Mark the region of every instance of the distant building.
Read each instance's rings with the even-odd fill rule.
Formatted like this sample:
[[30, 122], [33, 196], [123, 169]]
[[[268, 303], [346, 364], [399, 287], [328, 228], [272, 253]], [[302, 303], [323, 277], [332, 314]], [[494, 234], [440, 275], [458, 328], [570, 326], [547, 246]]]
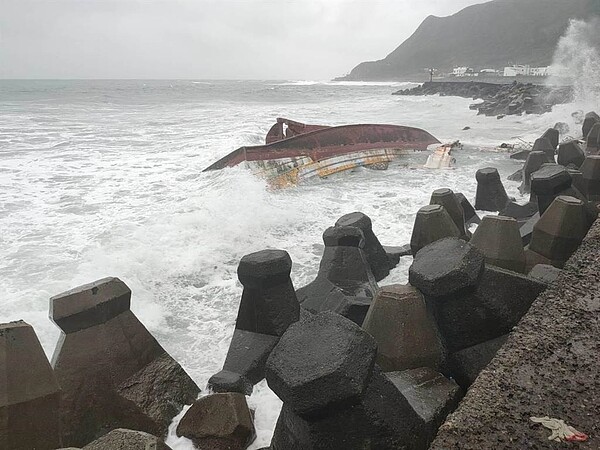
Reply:
[[477, 72], [476, 74], [473, 69], [469, 67], [455, 67], [453, 70], [452, 75], [456, 77], [460, 77], [477, 76]]
[[504, 77], [527, 76], [550, 76], [550, 67], [531, 67], [528, 65], [512, 65], [504, 68]]
[[483, 76], [484, 75], [499, 75], [499, 71], [495, 69], [486, 68], [479, 70], [479, 74]]

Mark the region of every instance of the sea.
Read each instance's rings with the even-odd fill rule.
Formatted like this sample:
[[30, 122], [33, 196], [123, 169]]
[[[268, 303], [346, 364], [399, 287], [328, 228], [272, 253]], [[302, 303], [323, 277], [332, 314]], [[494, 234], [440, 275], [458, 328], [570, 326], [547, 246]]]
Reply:
[[[233, 331], [242, 289], [235, 272], [243, 255], [268, 248], [285, 249], [293, 258], [292, 279], [296, 289], [310, 282], [316, 275], [323, 249], [322, 232], [347, 212], [362, 211], [372, 219], [374, 232], [385, 246], [408, 244], [417, 210], [428, 203], [432, 190], [445, 187], [464, 194], [473, 202], [476, 189], [475, 173], [478, 168], [497, 167], [509, 194], [522, 202], [516, 183], [505, 179], [523, 165], [496, 148], [502, 143], [526, 145], [558, 122], [566, 122], [575, 138], [581, 130], [571, 114], [581, 108], [577, 104], [559, 105], [550, 113], [532, 116], [483, 117], [468, 108], [474, 100], [452, 97], [421, 97], [391, 96], [394, 91], [416, 85], [409, 83], [367, 83], [300, 81], [110, 80], [53, 81], [0, 81], [0, 323], [22, 319], [32, 325], [50, 359], [60, 333], [48, 317], [49, 298], [71, 288], [108, 276], [121, 278], [132, 290], [132, 310], [159, 342], [205, 391], [207, 379], [221, 369]], [[203, 173], [203, 169], [238, 147], [261, 144], [277, 116], [313, 124], [385, 123], [423, 128], [443, 142], [461, 141], [465, 148], [455, 151], [456, 168], [437, 170], [423, 168], [428, 151], [402, 157], [385, 172], [362, 169], [313, 180], [299, 186], [276, 190], [243, 167]], [[250, 449], [268, 446], [282, 404], [263, 380], [247, 400], [255, 412], [257, 439]], [[382, 284], [405, 283], [411, 257], [405, 257]], [[173, 421], [167, 442], [175, 450], [193, 449], [191, 442], [173, 433], [180, 415]]]

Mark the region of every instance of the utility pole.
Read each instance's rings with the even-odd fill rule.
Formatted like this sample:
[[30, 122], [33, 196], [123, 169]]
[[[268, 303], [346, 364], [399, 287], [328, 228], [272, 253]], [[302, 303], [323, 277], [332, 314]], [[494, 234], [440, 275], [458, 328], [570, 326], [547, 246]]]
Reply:
[[430, 82], [432, 82], [434, 71], [434, 69], [432, 68], [429, 69], [430, 77]]

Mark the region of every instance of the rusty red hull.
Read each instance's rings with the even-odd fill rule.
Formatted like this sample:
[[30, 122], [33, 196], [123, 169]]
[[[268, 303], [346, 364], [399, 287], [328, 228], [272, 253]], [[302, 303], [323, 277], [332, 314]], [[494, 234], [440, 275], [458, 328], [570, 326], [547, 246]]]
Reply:
[[427, 132], [421, 129], [403, 126], [374, 124], [359, 124], [331, 127], [314, 126], [322, 128], [263, 145], [255, 146], [241, 147], [208, 167], [205, 171], [222, 169], [235, 166], [243, 162], [274, 160], [285, 158], [309, 157], [313, 162], [352, 153], [378, 149], [407, 150], [424, 151], [431, 144], [440, 143], [437, 139]]

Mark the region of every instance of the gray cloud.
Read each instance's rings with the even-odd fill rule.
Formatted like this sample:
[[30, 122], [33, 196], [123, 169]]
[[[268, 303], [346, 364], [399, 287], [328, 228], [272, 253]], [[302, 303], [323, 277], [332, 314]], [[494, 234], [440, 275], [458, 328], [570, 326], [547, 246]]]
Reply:
[[306, 0], [302, 1], [274, 0], [157, 0], [0, 0], [0, 78], [197, 78], [260, 79], [328, 79], [345, 73], [361, 61], [382, 58], [410, 35], [428, 14], [445, 15], [454, 13], [466, 6], [484, 0], [433, 0], [420, 2], [416, 7], [414, 0]]

